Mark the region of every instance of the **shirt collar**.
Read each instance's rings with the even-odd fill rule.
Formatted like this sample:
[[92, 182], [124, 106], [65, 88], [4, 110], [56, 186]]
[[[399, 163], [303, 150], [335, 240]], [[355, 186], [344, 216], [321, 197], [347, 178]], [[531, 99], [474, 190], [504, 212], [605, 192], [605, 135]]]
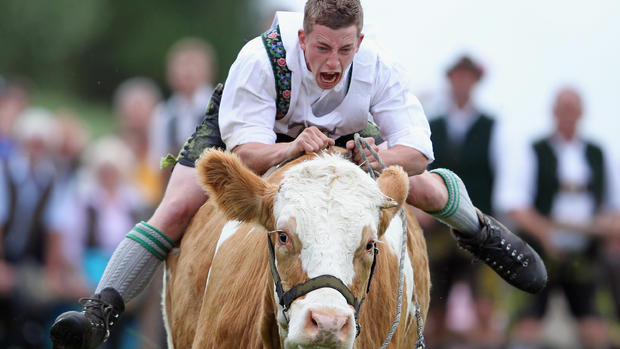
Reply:
[[463, 108], [459, 108], [454, 102], [448, 110], [448, 117], [452, 119], [458, 119], [462, 121], [468, 120], [469, 121], [473, 121], [478, 115], [477, 110], [473, 107], [471, 103], [468, 102]]
[[580, 138], [578, 134], [577, 134], [570, 140], [565, 139], [562, 135], [556, 133], [551, 137], [551, 141], [552, 145], [559, 149], [572, 148], [576, 147], [580, 147], [583, 143], [582, 139]]

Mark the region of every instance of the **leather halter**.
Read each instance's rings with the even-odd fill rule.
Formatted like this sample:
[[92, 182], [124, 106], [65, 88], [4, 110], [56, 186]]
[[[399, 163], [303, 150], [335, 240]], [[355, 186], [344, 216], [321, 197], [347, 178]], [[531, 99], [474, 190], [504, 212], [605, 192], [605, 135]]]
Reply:
[[[279, 304], [284, 308], [284, 312], [287, 312], [294, 300], [312, 291], [326, 287], [334, 289], [343, 295], [349, 305], [353, 307], [355, 311], [356, 331], [356, 338], [361, 333], [361, 326], [358, 321], [360, 309], [365, 297], [363, 295], [360, 300], [355, 297], [350, 289], [337, 277], [330, 275], [321, 275], [310, 279], [301, 284], [295, 285], [285, 292], [282, 285], [281, 279], [275, 264], [275, 257], [274, 246], [268, 234], [276, 231], [267, 232], [267, 236], [269, 251], [269, 261], [271, 273], [275, 284], [275, 289], [278, 296]], [[371, 267], [369, 278], [366, 289], [366, 293], [369, 292], [376, 265], [376, 259], [378, 251], [375, 243], [374, 249], [373, 260]], [[288, 323], [288, 317], [284, 317], [286, 318]]]

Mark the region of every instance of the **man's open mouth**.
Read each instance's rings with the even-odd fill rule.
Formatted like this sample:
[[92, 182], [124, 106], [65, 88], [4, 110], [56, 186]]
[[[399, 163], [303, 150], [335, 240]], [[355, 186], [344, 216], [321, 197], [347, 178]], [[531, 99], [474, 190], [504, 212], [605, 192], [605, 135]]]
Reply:
[[340, 73], [336, 72], [332, 73], [322, 73], [324, 72], [320, 73], [321, 80], [326, 83], [332, 83], [338, 80]]

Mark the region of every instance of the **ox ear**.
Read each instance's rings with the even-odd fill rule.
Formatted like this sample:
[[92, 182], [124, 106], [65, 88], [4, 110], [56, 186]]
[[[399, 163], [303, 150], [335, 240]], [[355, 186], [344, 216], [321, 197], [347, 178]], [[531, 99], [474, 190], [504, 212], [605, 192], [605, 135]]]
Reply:
[[245, 222], [252, 222], [259, 223], [268, 230], [276, 229], [273, 214], [273, 206], [278, 186], [268, 183], [258, 176], [244, 165], [238, 156], [232, 153], [216, 150], [211, 150], [204, 152], [196, 164], [199, 184], [204, 188], [217, 205], [225, 214], [227, 218]]
[[409, 187], [409, 183], [408, 176], [404, 170], [398, 166], [390, 166], [383, 171], [377, 182], [381, 191], [386, 195], [386, 199], [383, 205], [380, 207], [382, 211], [378, 229], [378, 236], [380, 237], [384, 234], [392, 219], [399, 211], [405, 202], [408, 195]]

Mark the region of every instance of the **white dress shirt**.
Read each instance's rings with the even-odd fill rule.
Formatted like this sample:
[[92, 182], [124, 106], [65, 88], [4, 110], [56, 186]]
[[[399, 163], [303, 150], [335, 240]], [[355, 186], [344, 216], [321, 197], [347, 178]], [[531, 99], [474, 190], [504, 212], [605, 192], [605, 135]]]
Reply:
[[419, 101], [409, 90], [403, 78], [404, 74], [398, 65], [385, 59], [369, 40], [364, 40], [353, 61], [351, 82], [347, 89], [346, 75], [334, 89], [323, 91], [317, 86], [313, 75], [308, 71], [298, 39], [298, 31], [302, 26], [302, 15], [297, 13], [277, 12], [274, 22], [279, 24], [283, 42], [286, 52], [287, 67], [292, 71], [291, 103], [287, 115], [276, 121], [276, 92], [272, 67], [260, 37], [253, 39], [243, 47], [231, 68], [225, 85], [219, 113], [219, 122], [222, 138], [228, 149], [250, 142], [273, 144], [276, 139], [276, 133], [282, 133], [295, 138], [305, 127], [316, 126], [333, 139], [365, 129], [369, 119], [377, 123], [389, 147], [399, 144], [417, 149], [430, 160], [434, 159], [428, 122]]
[[[537, 184], [538, 163], [533, 147], [529, 145], [524, 152], [511, 154], [510, 169], [505, 171], [505, 176], [498, 188], [499, 192], [497, 204], [499, 210], [506, 212], [534, 207], [535, 196], [538, 189]], [[554, 137], [551, 142], [554, 152], [557, 157], [557, 174], [559, 182], [565, 186], [580, 187], [587, 187], [592, 174], [587, 161], [585, 151], [585, 142], [579, 138], [568, 141], [558, 137]], [[560, 190], [554, 198], [552, 204], [552, 210], [549, 218], [555, 221], [578, 225], [588, 225], [595, 214], [596, 204], [593, 196], [587, 191], [564, 191]], [[582, 233], [565, 229], [556, 229], [552, 243], [558, 248], [567, 251], [574, 251], [583, 249], [587, 245], [588, 237]], [[613, 169], [605, 151], [604, 153], [606, 184], [603, 206], [610, 207], [614, 206], [613, 186], [611, 182], [613, 178]]]

